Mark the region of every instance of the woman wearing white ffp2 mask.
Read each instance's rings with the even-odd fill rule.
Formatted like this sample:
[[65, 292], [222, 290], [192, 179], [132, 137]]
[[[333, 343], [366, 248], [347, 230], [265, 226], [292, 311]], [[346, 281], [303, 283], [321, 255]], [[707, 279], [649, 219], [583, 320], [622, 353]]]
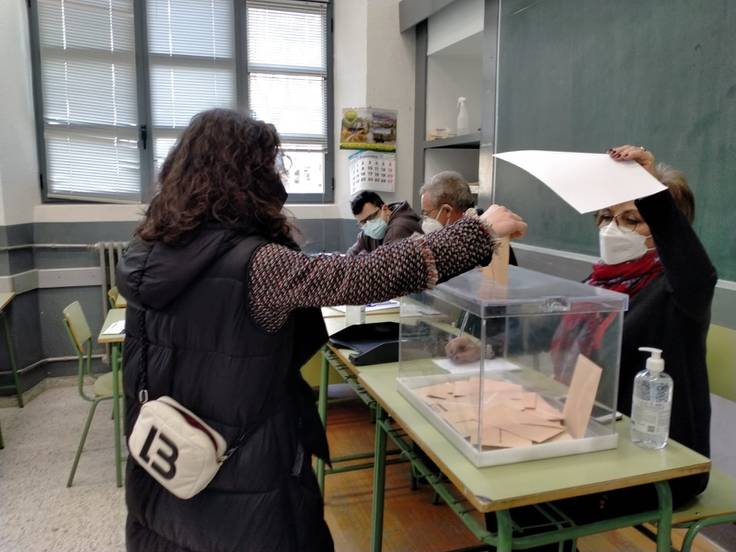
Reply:
[[621, 215], [599, 214], [599, 235], [600, 255], [603, 262], [608, 265], [614, 265], [640, 258], [654, 247], [647, 247], [647, 241], [651, 241], [651, 235], [644, 235], [636, 231], [636, 227], [641, 224], [647, 226], [640, 220], [635, 220], [637, 216], [631, 210], [623, 213], [623, 221], [634, 219], [634, 222], [619, 222]]

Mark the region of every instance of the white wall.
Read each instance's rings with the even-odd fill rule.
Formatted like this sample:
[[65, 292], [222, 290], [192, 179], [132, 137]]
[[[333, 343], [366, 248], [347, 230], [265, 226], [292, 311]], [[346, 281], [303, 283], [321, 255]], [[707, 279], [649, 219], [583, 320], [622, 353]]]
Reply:
[[415, 40], [413, 30], [401, 35], [399, 28], [399, 0], [370, 0], [370, 8], [368, 12], [368, 25], [367, 48], [368, 55], [367, 88], [367, 105], [398, 110], [397, 131], [397, 160], [396, 191], [392, 194], [381, 194], [385, 201], [412, 200], [413, 191], [415, 184], [413, 166], [414, 149], [415, 69]]
[[[414, 74], [414, 32], [401, 36], [398, 25], [398, 0], [335, 0], [334, 71], [335, 137], [337, 145], [342, 107], [368, 105], [398, 110], [397, 193], [385, 195], [387, 200], [411, 199], [413, 182]], [[41, 204], [38, 176], [32, 94], [30, 54], [26, 0], [0, 0], [0, 76], [0, 197], [0, 226], [35, 221], [56, 222], [115, 220], [138, 220], [142, 206], [118, 205], [82, 205], [78, 206]], [[337, 150], [335, 158], [336, 202], [332, 205], [316, 205], [292, 206], [291, 210], [299, 218], [311, 219], [328, 218], [350, 218], [347, 156], [352, 152]]]
[[27, 17], [27, 6], [25, 0], [1, 0], [0, 8], [0, 63], [0, 225], [11, 225], [32, 222], [34, 205], [40, 203], [39, 176], [36, 148], [30, 62], [29, 29]]

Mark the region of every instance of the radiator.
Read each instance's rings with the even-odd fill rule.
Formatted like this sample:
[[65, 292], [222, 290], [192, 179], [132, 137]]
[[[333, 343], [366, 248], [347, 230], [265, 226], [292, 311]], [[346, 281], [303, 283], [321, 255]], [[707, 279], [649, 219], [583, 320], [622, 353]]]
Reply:
[[123, 253], [124, 248], [127, 247], [128, 242], [116, 241], [112, 242], [99, 242], [95, 244], [95, 249], [97, 249], [99, 254], [101, 283], [101, 293], [103, 309], [103, 313], [107, 313], [109, 309], [108, 295], [107, 294], [109, 290], [117, 285], [115, 272], [117, 264]]

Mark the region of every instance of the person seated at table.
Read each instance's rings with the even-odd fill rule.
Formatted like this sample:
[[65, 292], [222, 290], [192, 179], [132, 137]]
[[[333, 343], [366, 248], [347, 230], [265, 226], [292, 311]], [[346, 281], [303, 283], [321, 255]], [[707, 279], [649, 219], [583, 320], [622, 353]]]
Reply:
[[[465, 215], [476, 213], [480, 215], [484, 210], [476, 206], [470, 186], [462, 175], [458, 172], [449, 170], [438, 173], [432, 177], [429, 183], [423, 185], [420, 190], [421, 213], [422, 219], [422, 230], [426, 234], [458, 221]], [[509, 254], [509, 264], [516, 266], [517, 262], [514, 251], [510, 247]]]
[[[168, 395], [200, 417], [232, 445], [244, 433], [248, 439], [226, 459], [209, 485], [189, 500], [180, 500], [166, 490], [129, 456], [126, 469], [127, 547], [128, 552], [251, 550], [262, 552], [326, 552], [335, 548], [323, 515], [323, 502], [311, 464], [313, 453], [329, 461], [328, 445], [311, 389], [301, 376], [300, 367], [328, 341], [319, 306], [377, 302], [428, 288], [491, 259], [495, 237], [523, 236], [527, 225], [511, 211], [496, 205], [478, 218], [467, 218], [437, 233], [397, 241], [362, 256], [306, 255], [297, 246], [294, 232], [282, 210], [287, 194], [276, 166], [281, 141], [274, 127], [233, 110], [213, 109], [196, 115], [167, 156], [159, 174], [159, 188], [118, 268], [118, 286], [128, 300], [123, 374], [126, 400], [126, 435], [130, 435], [141, 408], [138, 398], [145, 378], [149, 400]], [[167, 463], [176, 462], [167, 451]]]
[[354, 244], [348, 249], [347, 254], [353, 256], [374, 251], [379, 247], [422, 232], [421, 225], [421, 219], [411, 207], [407, 201], [386, 204], [376, 192], [370, 191], [360, 191], [351, 201], [351, 210], [361, 229]]
[[[669, 437], [707, 457], [710, 452], [710, 398], [706, 364], [706, 337], [710, 323], [710, 309], [717, 278], [716, 271], [692, 226], [695, 214], [695, 201], [684, 174], [664, 164], [655, 164], [655, 156], [644, 147], [623, 145], [607, 151], [613, 160], [637, 162], [666, 186], [667, 190], [637, 200], [611, 206], [596, 213], [601, 258], [585, 283], [628, 294], [630, 299], [629, 308], [624, 315], [617, 408], [626, 415], [631, 415], [634, 376], [645, 367], [646, 356], [637, 350], [642, 346], [662, 348], [666, 372], [675, 380]], [[628, 489], [570, 499], [556, 503], [579, 523], [656, 508], [657, 496], [652, 484]], [[708, 473], [670, 480], [675, 508], [687, 503], [707, 487]], [[448, 345], [448, 354], [457, 362], [476, 360], [480, 352], [472, 350], [472, 340], [462, 339]], [[554, 339], [574, 339], [575, 333], [572, 328], [559, 328]]]

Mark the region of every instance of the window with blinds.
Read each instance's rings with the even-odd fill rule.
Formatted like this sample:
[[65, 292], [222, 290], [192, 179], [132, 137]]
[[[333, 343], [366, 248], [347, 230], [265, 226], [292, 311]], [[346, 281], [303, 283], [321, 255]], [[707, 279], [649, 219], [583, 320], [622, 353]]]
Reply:
[[254, 117], [274, 124], [280, 134], [288, 171], [287, 191], [291, 194], [323, 194], [325, 190], [325, 170], [327, 147], [327, 4], [319, 2], [246, 0], [247, 74], [248, 104]]
[[215, 107], [235, 108], [235, 74], [233, 28], [233, 0], [147, 0], [148, 43], [154, 163], [157, 171], [179, 135], [196, 113]]
[[137, 202], [150, 197], [152, 181], [176, 140], [195, 114], [214, 107], [238, 108], [275, 125], [282, 137], [288, 191], [300, 200], [319, 201], [331, 197], [324, 185], [332, 170], [328, 165], [328, 2], [310, 0], [31, 0], [34, 60], [41, 62], [34, 72], [38, 117], [44, 132], [38, 137], [47, 198], [112, 202]]
[[113, 201], [138, 201], [140, 197], [140, 155], [138, 147], [135, 51], [134, 36], [133, 0], [37, 0], [43, 106], [43, 131], [46, 148], [46, 193], [49, 198]]

